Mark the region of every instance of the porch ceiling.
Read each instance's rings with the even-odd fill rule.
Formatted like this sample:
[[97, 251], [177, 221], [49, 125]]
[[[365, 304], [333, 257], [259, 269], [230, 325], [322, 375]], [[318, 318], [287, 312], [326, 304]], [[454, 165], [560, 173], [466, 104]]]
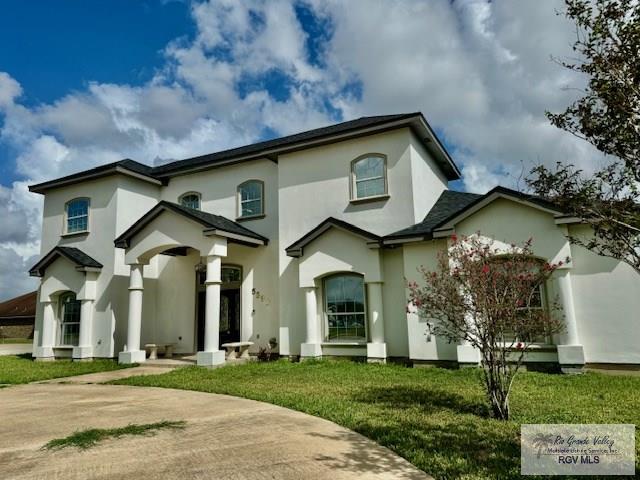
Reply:
[[114, 241], [116, 247], [121, 248], [129, 248], [132, 239], [155, 219], [163, 213], [169, 211], [186, 218], [201, 225], [203, 235], [215, 235], [226, 238], [228, 242], [241, 244], [254, 247], [268, 244], [268, 238], [250, 230], [238, 223], [221, 216], [185, 207], [181, 205], [166, 201], [160, 201]]

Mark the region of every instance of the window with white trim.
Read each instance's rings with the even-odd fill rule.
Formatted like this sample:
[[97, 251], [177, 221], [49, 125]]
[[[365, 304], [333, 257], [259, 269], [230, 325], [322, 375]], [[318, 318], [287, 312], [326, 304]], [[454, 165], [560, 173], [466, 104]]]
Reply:
[[[532, 283], [530, 292], [527, 298], [523, 298], [520, 302], [521, 306], [517, 308], [517, 311], [522, 312], [523, 318], [528, 318], [528, 313], [535, 310], [541, 311], [547, 309], [545, 290], [545, 286], [542, 284], [533, 285]], [[525, 338], [522, 332], [510, 331], [504, 335], [504, 342], [520, 342], [546, 344], [551, 343], [551, 338], [543, 335], [532, 338]], [[497, 256], [493, 259], [492, 264], [499, 268], [508, 260], [508, 257]], [[539, 265], [542, 266], [542, 261]], [[528, 272], [521, 272], [525, 274]]]
[[201, 197], [199, 193], [195, 192], [189, 192], [180, 196], [179, 202], [182, 206], [198, 210], [200, 210], [200, 205]]
[[327, 326], [326, 339], [330, 341], [350, 340], [355, 341], [366, 341], [367, 336], [366, 327], [366, 315], [365, 294], [363, 277], [357, 274], [345, 273], [330, 276], [324, 279], [323, 286]]
[[59, 345], [64, 346], [77, 346], [79, 339], [81, 302], [77, 300], [75, 294], [70, 291], [61, 295], [59, 300], [60, 310], [59, 319], [60, 317], [60, 330]]
[[238, 186], [238, 218], [249, 218], [264, 215], [264, 183], [259, 180], [249, 180]]
[[89, 198], [77, 198], [67, 202], [65, 208], [66, 212], [65, 213], [66, 218], [65, 233], [75, 233], [88, 231], [89, 227]]
[[369, 154], [358, 158], [352, 162], [351, 173], [352, 182], [351, 189], [351, 199], [356, 200], [387, 195], [387, 176], [386, 157], [378, 154]]

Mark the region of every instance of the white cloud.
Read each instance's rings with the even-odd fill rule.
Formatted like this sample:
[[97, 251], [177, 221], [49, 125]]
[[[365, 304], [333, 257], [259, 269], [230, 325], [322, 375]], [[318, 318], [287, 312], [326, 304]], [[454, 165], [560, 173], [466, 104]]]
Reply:
[[[165, 61], [151, 81], [141, 85], [90, 83], [84, 91], [70, 93], [52, 103], [31, 107], [21, 104], [22, 86], [8, 73], [0, 72], [0, 140], [18, 152], [15, 169], [24, 179], [0, 190], [0, 213], [8, 225], [0, 236], [0, 246], [23, 258], [38, 251], [41, 199], [26, 192], [26, 185], [126, 157], [149, 163], [202, 154], [259, 140], [265, 127], [283, 135], [333, 122], [338, 110], [344, 118], [421, 110], [453, 148], [452, 154], [464, 170], [466, 189], [483, 192], [498, 183], [514, 186], [524, 170], [539, 162], [571, 161], [589, 170], [603, 159], [591, 147], [549, 125], [543, 112], [562, 110], [577, 94], [574, 88], [584, 81], [552, 62], [550, 56], [570, 56], [574, 30], [556, 11], [562, 7], [560, 0], [533, 2], [526, 0], [349, 0], [308, 0], [305, 4], [324, 23], [326, 40], [319, 46], [320, 63], [311, 63], [307, 49], [308, 34], [299, 22], [292, 0], [222, 0], [192, 4], [192, 17], [197, 29], [193, 40], [177, 39], [164, 48]], [[288, 93], [285, 99], [267, 90], [262, 80], [275, 72], [286, 82], [278, 87]]]

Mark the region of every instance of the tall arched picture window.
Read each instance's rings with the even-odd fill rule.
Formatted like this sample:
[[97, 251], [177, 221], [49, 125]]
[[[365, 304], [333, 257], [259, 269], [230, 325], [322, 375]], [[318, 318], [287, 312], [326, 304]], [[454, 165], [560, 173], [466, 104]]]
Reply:
[[60, 298], [60, 337], [59, 344], [65, 346], [78, 346], [80, 324], [80, 310], [81, 302], [77, 300], [74, 293], [69, 292], [61, 295]]
[[179, 197], [179, 203], [183, 206], [194, 209], [200, 210], [200, 194], [196, 192], [191, 192], [183, 194]]
[[[542, 311], [547, 309], [546, 294], [545, 284], [533, 284], [532, 282], [529, 294], [520, 300], [520, 307], [517, 308], [522, 314], [523, 319], [528, 318], [528, 314], [533, 311]], [[532, 337], [526, 335], [519, 331], [510, 331], [505, 334], [504, 342], [514, 342], [523, 341], [535, 343], [546, 344], [551, 343], [551, 338], [547, 336], [543, 335]], [[498, 256], [492, 260], [492, 268], [505, 268], [504, 265], [508, 257]], [[531, 264], [536, 266], [532, 268], [543, 268], [543, 262], [531, 257]], [[521, 273], [526, 276], [530, 272], [524, 271]]]
[[341, 340], [366, 340], [366, 324], [364, 283], [361, 275], [347, 273], [328, 276], [324, 281], [325, 310], [327, 318], [327, 339], [332, 341]]
[[238, 186], [238, 218], [247, 218], [260, 216], [264, 215], [264, 183], [259, 180], [249, 180]]
[[89, 227], [89, 198], [77, 198], [66, 203], [66, 228], [65, 233], [75, 233], [88, 231]]
[[375, 154], [369, 154], [358, 158], [352, 162], [352, 170], [351, 175], [352, 179], [351, 192], [351, 196], [352, 200], [356, 200], [387, 195], [387, 185], [386, 156]]

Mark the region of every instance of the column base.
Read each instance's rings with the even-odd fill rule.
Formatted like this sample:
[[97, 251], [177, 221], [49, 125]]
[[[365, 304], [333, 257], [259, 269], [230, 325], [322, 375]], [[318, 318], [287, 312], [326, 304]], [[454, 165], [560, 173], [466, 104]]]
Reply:
[[583, 373], [584, 363], [585, 365], [584, 354], [584, 350], [582, 345], [557, 345], [558, 360], [562, 373], [575, 374]]
[[93, 350], [92, 346], [79, 346], [73, 348], [72, 355], [73, 360], [83, 360], [85, 361], [92, 360], [93, 354]]
[[119, 353], [118, 358], [118, 363], [122, 364], [143, 363], [146, 361], [146, 351], [136, 350], [138, 351], [124, 351]]
[[458, 363], [461, 368], [468, 367], [476, 367], [480, 365], [481, 359], [480, 352], [474, 347], [470, 345], [457, 345], [457, 359]]
[[301, 352], [300, 354], [301, 360], [305, 359], [322, 358], [322, 349], [320, 344], [313, 343], [301, 343]]
[[367, 343], [367, 361], [370, 363], [386, 363], [387, 355], [386, 343]]
[[207, 352], [205, 351], [197, 352], [197, 366], [210, 366], [223, 365], [225, 362], [225, 352], [218, 350]]
[[32, 356], [34, 357], [36, 361], [51, 361], [55, 359], [54, 353], [52, 347], [36, 347], [33, 352]]

